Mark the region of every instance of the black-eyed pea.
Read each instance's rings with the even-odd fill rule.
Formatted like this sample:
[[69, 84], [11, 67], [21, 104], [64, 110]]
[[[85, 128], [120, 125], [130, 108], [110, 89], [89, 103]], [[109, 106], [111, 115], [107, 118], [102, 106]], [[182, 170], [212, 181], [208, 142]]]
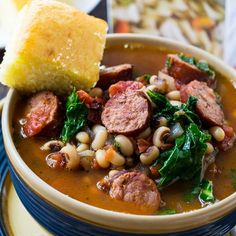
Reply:
[[144, 165], [148, 165], [152, 164], [154, 160], [156, 160], [160, 153], [158, 148], [156, 146], [152, 146], [148, 148], [144, 154], [143, 152], [140, 156], [140, 160]]

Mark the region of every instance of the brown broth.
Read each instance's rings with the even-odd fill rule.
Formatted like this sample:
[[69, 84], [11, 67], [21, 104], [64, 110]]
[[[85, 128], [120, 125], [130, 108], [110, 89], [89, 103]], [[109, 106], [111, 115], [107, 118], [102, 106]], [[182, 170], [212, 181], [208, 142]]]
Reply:
[[[108, 173], [108, 170], [93, 170], [86, 172], [81, 170], [75, 171], [56, 170], [49, 168], [46, 164], [45, 159], [46, 153], [40, 150], [40, 146], [47, 141], [44, 139], [35, 138], [25, 139], [19, 137], [20, 130], [19, 119], [25, 116], [25, 109], [17, 109], [14, 118], [14, 124], [15, 132], [14, 136], [16, 147], [26, 164], [41, 178], [47, 183], [63, 193], [81, 201], [98, 207], [110, 210], [138, 214], [151, 214], [155, 213], [152, 209], [138, 206], [134, 204], [112, 199], [105, 193], [97, 189], [96, 184], [101, 179]], [[155, 74], [164, 67], [166, 51], [151, 47], [142, 47], [131, 45], [131, 47], [125, 48], [122, 46], [117, 46], [106, 49], [103, 63], [108, 66], [115, 65], [122, 63], [130, 63], [134, 65], [134, 71], [135, 75], [141, 75], [146, 73], [151, 74]], [[235, 190], [233, 187], [230, 176], [230, 170], [236, 167], [236, 145], [232, 149], [224, 153], [219, 153], [216, 159], [216, 165], [221, 170], [221, 174], [215, 175], [211, 172], [212, 167], [209, 168], [206, 175], [214, 182], [214, 193], [217, 199], [222, 199], [232, 194]], [[168, 187], [161, 191], [162, 198], [166, 203], [166, 208], [174, 209], [178, 212], [184, 212], [200, 208], [201, 206], [198, 200], [186, 201], [186, 197], [192, 188], [188, 183], [178, 182]], [[233, 101], [236, 97], [236, 91], [228, 80], [217, 75], [218, 83], [218, 91], [221, 96], [225, 114], [227, 119], [236, 131], [236, 108]], [[24, 107], [24, 98], [17, 107]]]

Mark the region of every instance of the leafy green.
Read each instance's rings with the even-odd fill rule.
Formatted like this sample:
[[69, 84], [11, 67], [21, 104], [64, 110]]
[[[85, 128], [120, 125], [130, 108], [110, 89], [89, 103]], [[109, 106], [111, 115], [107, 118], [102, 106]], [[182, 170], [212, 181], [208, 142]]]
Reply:
[[120, 143], [118, 143], [114, 138], [113, 143], [114, 147], [116, 151], [120, 152]]
[[199, 198], [201, 201], [201, 202], [205, 203], [210, 202], [214, 202], [215, 200], [213, 193], [213, 185], [212, 181], [206, 180], [205, 179], [201, 182], [200, 186], [201, 190], [199, 194]]
[[166, 68], [169, 70], [171, 68], [172, 64], [171, 58], [169, 57], [168, 57], [165, 63]]
[[174, 123], [180, 120], [184, 120], [188, 123], [195, 123], [199, 125], [201, 125], [201, 123], [200, 119], [197, 114], [193, 112], [194, 109], [197, 102], [197, 98], [190, 96], [186, 104], [182, 104], [181, 107], [171, 105], [171, 104], [167, 98], [163, 95], [159, 93], [154, 92], [150, 90], [147, 93], [151, 100], [156, 104], [157, 108], [154, 112], [153, 120], [160, 118], [158, 117], [165, 117], [169, 123]]
[[179, 137], [175, 139], [175, 145], [170, 149], [162, 152], [157, 160], [154, 164], [154, 166], [161, 165], [159, 172], [161, 176], [158, 182], [159, 186], [163, 187], [169, 184], [177, 179], [190, 180], [197, 177], [200, 182], [200, 175], [202, 168], [202, 160], [204, 155], [207, 148], [206, 142], [210, 140], [211, 136], [206, 132], [201, 129], [201, 122], [198, 116], [194, 111], [195, 106], [197, 102], [197, 98], [190, 96], [186, 104], [182, 104], [180, 107], [171, 105], [171, 104], [166, 97], [158, 93], [149, 90], [147, 93], [151, 100], [156, 104], [157, 108], [154, 112], [154, 119], [158, 119], [160, 117], [165, 117], [169, 124], [176, 123], [177, 121], [181, 122], [184, 129], [184, 134]]
[[151, 75], [149, 74], [145, 74], [143, 77], [146, 82], [149, 83], [150, 81]]
[[199, 197], [198, 198], [203, 205], [207, 204], [208, 203], [213, 203], [215, 200], [215, 198], [213, 194], [213, 185], [212, 181], [204, 179], [198, 184], [198, 185], [193, 188], [191, 192], [185, 193], [184, 198], [185, 201], [191, 203], [195, 197]]
[[175, 146], [168, 150], [161, 153], [157, 161], [154, 165], [160, 163], [162, 166], [159, 172], [161, 176], [159, 180], [159, 186], [165, 186], [177, 179], [190, 180], [197, 176], [200, 182], [200, 175], [202, 168], [202, 159], [204, 155], [207, 148], [206, 141], [209, 141], [211, 137], [210, 135], [200, 130], [196, 124], [192, 123], [188, 125], [184, 134], [175, 140]]
[[161, 215], [170, 215], [178, 213], [175, 211], [177, 210], [171, 209], [163, 209], [157, 212], [159, 213], [156, 214]]
[[61, 138], [63, 142], [66, 142], [82, 128], [84, 127], [87, 121], [86, 116], [87, 118], [88, 111], [86, 105], [82, 102], [79, 99], [76, 93], [76, 92], [75, 88], [69, 96], [66, 103], [66, 118], [61, 134], [60, 138]]
[[235, 190], [236, 188], [236, 169], [231, 169], [230, 172], [230, 174], [232, 185], [234, 188]]
[[198, 69], [212, 77], [215, 77], [215, 72], [208, 64], [208, 63], [202, 61], [198, 61], [193, 57], [188, 57], [181, 53], [182, 54], [178, 54], [178, 57], [183, 61], [189, 64], [196, 66]]

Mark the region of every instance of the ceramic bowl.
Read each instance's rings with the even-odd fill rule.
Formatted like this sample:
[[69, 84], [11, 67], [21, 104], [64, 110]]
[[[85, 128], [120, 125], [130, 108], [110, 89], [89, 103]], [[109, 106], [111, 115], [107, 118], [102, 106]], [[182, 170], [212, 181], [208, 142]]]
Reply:
[[[5, 146], [9, 159], [9, 164], [11, 177], [16, 190], [22, 202], [26, 208], [35, 219], [47, 229], [56, 235], [125, 235], [123, 236], [140, 234], [145, 235], [184, 235], [223, 235], [231, 229], [236, 223], [236, 193], [208, 207], [186, 213], [160, 216], [161, 215], [137, 215], [115, 212], [102, 209], [80, 202], [69, 197], [56, 190], [47, 184], [31, 171], [21, 158], [14, 145], [12, 137], [12, 125], [13, 111], [19, 96], [16, 90], [11, 89], [6, 100], [3, 111], [2, 127]], [[141, 35], [129, 34], [116, 35], [108, 35], [107, 40], [107, 45], [137, 43], [145, 45], [158, 47], [172, 51], [182, 52], [207, 61], [224, 76], [236, 83], [236, 72], [217, 58], [208, 53], [194, 47], [185, 45], [172, 41], [166, 39]]]

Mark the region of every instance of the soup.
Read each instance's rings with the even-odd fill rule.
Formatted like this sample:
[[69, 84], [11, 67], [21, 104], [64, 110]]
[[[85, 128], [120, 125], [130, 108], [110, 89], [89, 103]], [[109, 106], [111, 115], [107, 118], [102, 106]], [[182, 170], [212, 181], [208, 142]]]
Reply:
[[[134, 45], [118, 45], [106, 48], [103, 63], [108, 67], [125, 63], [125, 67], [118, 81], [114, 78], [115, 88], [106, 78], [107, 72], [113, 78], [109, 69], [101, 69], [101, 78], [105, 79], [97, 85], [105, 88], [90, 91], [90, 96], [83, 91], [77, 92], [82, 110], [86, 103], [89, 113], [80, 114], [80, 119], [86, 119], [90, 116], [88, 124], [68, 138], [69, 129], [61, 126], [62, 121], [57, 124], [49, 124], [40, 134], [32, 135], [38, 128], [37, 124], [33, 126], [27, 127], [27, 118], [32, 111], [32, 107], [38, 107], [34, 99], [23, 96], [16, 107], [13, 124], [14, 128], [14, 142], [19, 153], [28, 166], [44, 181], [61, 192], [73, 198], [91, 205], [109, 210], [137, 214], [172, 214], [184, 212], [207, 206], [230, 195], [235, 191], [236, 175], [235, 147], [233, 143], [235, 139], [236, 119], [235, 107], [232, 102], [236, 95], [235, 90], [230, 82], [217, 73], [217, 93], [221, 95], [225, 121], [221, 120], [222, 112], [219, 102], [219, 97], [215, 95], [209, 87], [215, 87], [211, 68], [204, 62], [197, 62], [187, 56], [170, 54], [166, 60], [168, 52], [162, 49], [132, 44]], [[197, 103], [202, 97], [188, 96], [188, 100], [183, 101], [185, 95], [195, 87], [199, 90], [207, 90], [214, 107], [212, 114], [216, 111], [216, 116], [201, 114], [201, 106], [196, 113]], [[204, 71], [197, 69], [205, 83], [191, 79], [183, 84], [172, 78], [179, 72], [172, 68], [182, 62], [195, 69], [200, 65]], [[176, 166], [176, 170], [172, 168], [180, 157], [184, 158], [183, 151], [186, 144], [186, 132], [192, 130], [199, 137], [189, 142], [189, 148], [186, 152], [194, 149], [194, 153], [186, 154], [189, 160], [183, 159], [185, 166]], [[67, 99], [67, 111], [65, 111], [66, 97], [60, 97], [60, 102], [56, 100], [52, 102], [54, 109], [59, 103], [62, 108], [60, 112], [61, 116], [64, 120], [69, 118], [68, 110], [69, 104]], [[68, 161], [62, 150], [73, 153], [72, 147], [78, 146], [76, 153], [80, 156], [79, 160]], [[52, 127], [63, 130], [61, 133], [47, 133]], [[137, 114], [129, 122], [125, 121], [128, 113]], [[103, 145], [99, 144], [104, 134], [106, 128], [106, 141]], [[179, 152], [174, 163], [172, 158], [177, 150]], [[167, 81], [167, 87], [160, 85], [160, 81]], [[142, 188], [147, 190], [148, 194], [140, 193]], [[100, 135], [95, 143], [96, 135], [100, 131]], [[179, 145], [183, 136], [184, 145]], [[172, 161], [172, 165], [167, 165], [167, 160]], [[96, 120], [102, 117], [102, 124]], [[133, 103], [137, 103], [135, 107], [130, 107]], [[201, 96], [195, 91], [193, 95]], [[44, 114], [44, 109], [38, 113]], [[156, 120], [151, 118], [156, 114]], [[203, 148], [195, 150], [196, 146]], [[69, 99], [73, 99], [73, 92]], [[47, 107], [46, 101], [43, 107]], [[197, 155], [202, 152], [202, 156]], [[152, 114], [150, 118], [150, 109]]]

